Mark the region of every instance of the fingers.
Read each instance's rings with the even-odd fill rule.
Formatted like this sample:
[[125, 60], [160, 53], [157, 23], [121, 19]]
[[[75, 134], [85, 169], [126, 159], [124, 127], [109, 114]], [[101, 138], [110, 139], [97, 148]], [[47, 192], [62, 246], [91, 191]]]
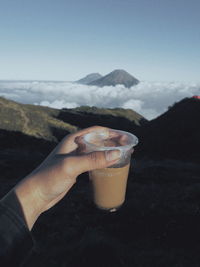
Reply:
[[93, 127], [86, 128], [77, 132], [77, 133], [72, 134], [70, 138], [74, 139], [79, 136], [82, 136], [88, 133], [92, 132], [96, 132], [108, 134], [109, 137], [109, 128], [100, 126], [91, 126]]
[[121, 154], [119, 150], [111, 150], [109, 151], [101, 151], [91, 152], [91, 153], [79, 156], [73, 158], [73, 162], [74, 166], [76, 166], [77, 175], [78, 175], [84, 172], [97, 169], [105, 168], [111, 166], [116, 163], [119, 159]]
[[120, 133], [116, 132], [109, 128], [100, 126], [93, 126], [79, 131], [73, 134], [71, 134], [65, 137], [58, 146], [55, 151], [57, 153], [64, 153], [62, 154], [73, 152], [71, 151], [77, 150], [78, 153], [82, 153], [85, 152], [85, 148], [86, 148], [82, 137], [86, 134], [91, 133], [89, 132], [94, 132], [103, 134], [106, 137], [104, 138], [109, 137], [112, 144], [105, 144], [105, 146], [123, 146], [127, 144], [127, 140], [128, 138], [127, 136]]
[[97, 132], [103, 133], [108, 136], [109, 136], [109, 128], [100, 126], [91, 126], [93, 127], [86, 128], [77, 132], [73, 134], [67, 135], [61, 142], [58, 146], [56, 150], [56, 153], [68, 153], [74, 150], [78, 147], [77, 142], [75, 142], [75, 138], [77, 140], [76, 138], [82, 136], [86, 134], [94, 131]]
[[126, 135], [121, 135], [119, 138], [119, 142], [120, 146], [122, 146], [127, 145], [128, 141], [128, 136]]

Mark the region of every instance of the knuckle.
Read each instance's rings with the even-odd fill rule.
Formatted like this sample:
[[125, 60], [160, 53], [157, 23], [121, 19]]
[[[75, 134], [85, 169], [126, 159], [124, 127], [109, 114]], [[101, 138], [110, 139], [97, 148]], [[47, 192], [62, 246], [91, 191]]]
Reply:
[[90, 154], [90, 158], [93, 166], [97, 168], [99, 168], [103, 166], [105, 162], [104, 154], [101, 152], [94, 152]]
[[90, 154], [90, 159], [94, 164], [98, 163], [98, 159], [97, 152], [94, 152]]
[[91, 128], [95, 128], [96, 130], [100, 130], [107, 129], [109, 128], [102, 126], [96, 125]]

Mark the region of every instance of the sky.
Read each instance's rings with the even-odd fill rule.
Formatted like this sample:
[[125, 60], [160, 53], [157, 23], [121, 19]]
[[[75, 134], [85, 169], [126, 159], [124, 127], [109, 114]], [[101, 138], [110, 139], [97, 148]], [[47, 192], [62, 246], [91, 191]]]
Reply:
[[200, 0], [194, 0], [65, 0], [0, 0], [0, 80], [46, 80], [71, 81], [79, 79], [91, 72], [98, 72], [104, 75], [115, 69], [124, 69], [142, 81], [167, 81], [200, 82], [200, 58]]

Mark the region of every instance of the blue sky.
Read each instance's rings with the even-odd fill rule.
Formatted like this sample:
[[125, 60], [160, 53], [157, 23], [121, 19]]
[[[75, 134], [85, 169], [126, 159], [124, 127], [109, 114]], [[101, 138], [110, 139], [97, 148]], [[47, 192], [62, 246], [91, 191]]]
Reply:
[[94, 72], [107, 73], [118, 68], [126, 70], [141, 80], [152, 81], [200, 81], [200, 0], [95, 0], [0, 0], [0, 79], [76, 80], [89, 73]]

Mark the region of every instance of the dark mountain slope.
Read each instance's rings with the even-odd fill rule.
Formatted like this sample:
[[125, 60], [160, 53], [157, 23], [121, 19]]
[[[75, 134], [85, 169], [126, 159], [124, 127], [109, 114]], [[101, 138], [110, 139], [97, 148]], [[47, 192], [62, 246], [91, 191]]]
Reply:
[[198, 99], [190, 98], [186, 98], [172, 106], [167, 112], [155, 119], [146, 124], [138, 130], [137, 134], [138, 134], [140, 141], [138, 148], [138, 153], [140, 153], [144, 156], [152, 156], [158, 157], [183, 159], [200, 161], [200, 102]]
[[77, 126], [81, 128], [85, 128], [94, 125], [99, 125], [107, 127], [119, 129], [127, 131], [133, 131], [141, 125], [147, 122], [147, 120], [139, 114], [134, 111], [130, 109], [124, 109], [118, 108], [110, 109], [91, 107], [81, 107], [73, 109], [62, 109], [58, 117], [61, 120]]

